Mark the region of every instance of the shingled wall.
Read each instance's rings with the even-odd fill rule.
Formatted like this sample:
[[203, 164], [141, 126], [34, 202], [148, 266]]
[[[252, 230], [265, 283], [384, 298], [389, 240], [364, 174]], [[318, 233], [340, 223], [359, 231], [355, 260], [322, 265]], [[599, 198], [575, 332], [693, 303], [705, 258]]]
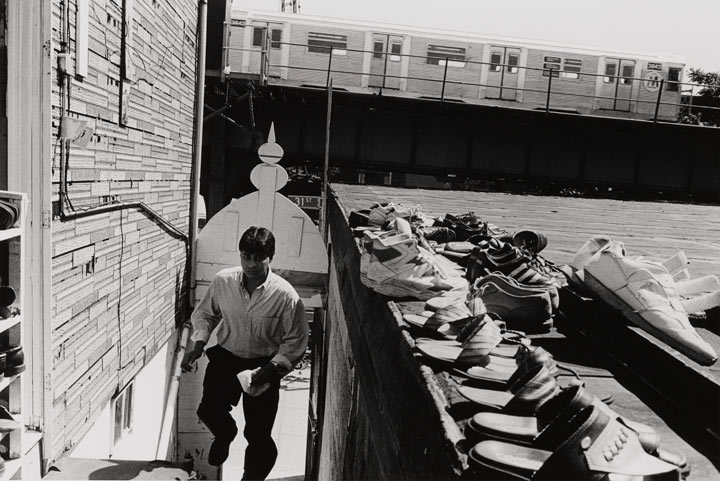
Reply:
[[[71, 449], [84, 435], [112, 396], [135, 376], [168, 339], [185, 313], [186, 244], [135, 207], [72, 219], [74, 212], [114, 202], [142, 202], [187, 234], [189, 223], [190, 188], [197, 39], [197, 2], [190, 0], [89, 0], [89, 31], [88, 74], [83, 78], [75, 75], [77, 3], [70, 0], [69, 11], [68, 116], [86, 121], [94, 132], [87, 147], [71, 144], [67, 164], [68, 219], [59, 217], [60, 166], [61, 160], [58, 138], [53, 138], [53, 196], [56, 209], [52, 224], [52, 390], [53, 402], [51, 459]], [[55, 58], [63, 48], [63, 6], [61, 0], [53, 0], [52, 48]], [[53, 69], [53, 127], [57, 133], [62, 112], [58, 71]], [[128, 28], [124, 39], [128, 69], [125, 77], [121, 72], [122, 34], [123, 20]]]

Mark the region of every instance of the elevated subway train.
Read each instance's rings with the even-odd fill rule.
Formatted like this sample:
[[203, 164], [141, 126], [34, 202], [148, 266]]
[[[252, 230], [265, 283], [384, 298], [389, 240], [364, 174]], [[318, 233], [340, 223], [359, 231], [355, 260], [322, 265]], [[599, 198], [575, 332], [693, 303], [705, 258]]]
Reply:
[[281, 13], [235, 11], [226, 26], [223, 59], [226, 66], [222, 76], [259, 78], [270, 83], [300, 86], [324, 87], [331, 78], [334, 87], [359, 92], [381, 92], [385, 95], [396, 95], [526, 108], [643, 119], [676, 120], [680, 109], [682, 72], [684, 65], [678, 58], [617, 52], [508, 38], [492, 38], [484, 36]]

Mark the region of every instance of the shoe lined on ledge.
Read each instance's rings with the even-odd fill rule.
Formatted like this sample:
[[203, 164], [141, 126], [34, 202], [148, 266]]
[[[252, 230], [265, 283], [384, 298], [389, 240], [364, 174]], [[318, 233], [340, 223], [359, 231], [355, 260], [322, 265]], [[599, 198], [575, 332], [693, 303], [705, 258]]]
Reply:
[[622, 311], [630, 321], [700, 364], [707, 365], [713, 364], [717, 359], [717, 354], [692, 326], [680, 299], [675, 290], [675, 283], [673, 278], [661, 263], [627, 257], [623, 243], [612, 241], [593, 256], [584, 268], [585, 273], [584, 280], [587, 287], [604, 301]]

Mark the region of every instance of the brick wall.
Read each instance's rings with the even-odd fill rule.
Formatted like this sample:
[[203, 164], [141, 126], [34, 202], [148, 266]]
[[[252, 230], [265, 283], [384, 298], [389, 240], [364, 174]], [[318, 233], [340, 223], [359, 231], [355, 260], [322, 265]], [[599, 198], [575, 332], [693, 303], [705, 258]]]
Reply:
[[[76, 37], [76, 4], [70, 0], [69, 116], [86, 121], [95, 132], [86, 148], [70, 144], [67, 174], [67, 191], [74, 210], [89, 209], [110, 201], [143, 202], [182, 231], [188, 233], [196, 55], [197, 2], [182, 0], [134, 0], [132, 12], [126, 12], [129, 28], [126, 43], [129, 50], [129, 80], [121, 78], [121, 31], [123, 19], [122, 0], [89, 0], [89, 30], [88, 75], [84, 78], [75, 77]], [[57, 458], [78, 443], [116, 391], [126, 385], [167, 341], [184, 312], [182, 300], [185, 296], [186, 244], [138, 209], [130, 208], [64, 221], [57, 217], [53, 221], [52, 351], [53, 441], [49, 458]], [[62, 48], [62, 2], [53, 0], [53, 49], [55, 56]], [[57, 202], [60, 185], [60, 152], [58, 140], [53, 138], [53, 195]], [[53, 120], [56, 130], [61, 116], [60, 88], [56, 80], [53, 84]]]

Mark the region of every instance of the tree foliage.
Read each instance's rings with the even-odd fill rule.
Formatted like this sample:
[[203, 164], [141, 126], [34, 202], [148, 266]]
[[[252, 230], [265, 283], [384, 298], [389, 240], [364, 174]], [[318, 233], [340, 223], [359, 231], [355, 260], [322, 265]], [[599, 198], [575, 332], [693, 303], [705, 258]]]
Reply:
[[690, 68], [688, 77], [690, 81], [698, 85], [699, 89], [689, 99], [691, 106], [686, 101], [681, 110], [679, 116], [680, 123], [710, 126], [720, 126], [720, 72], [706, 72], [701, 69]]

